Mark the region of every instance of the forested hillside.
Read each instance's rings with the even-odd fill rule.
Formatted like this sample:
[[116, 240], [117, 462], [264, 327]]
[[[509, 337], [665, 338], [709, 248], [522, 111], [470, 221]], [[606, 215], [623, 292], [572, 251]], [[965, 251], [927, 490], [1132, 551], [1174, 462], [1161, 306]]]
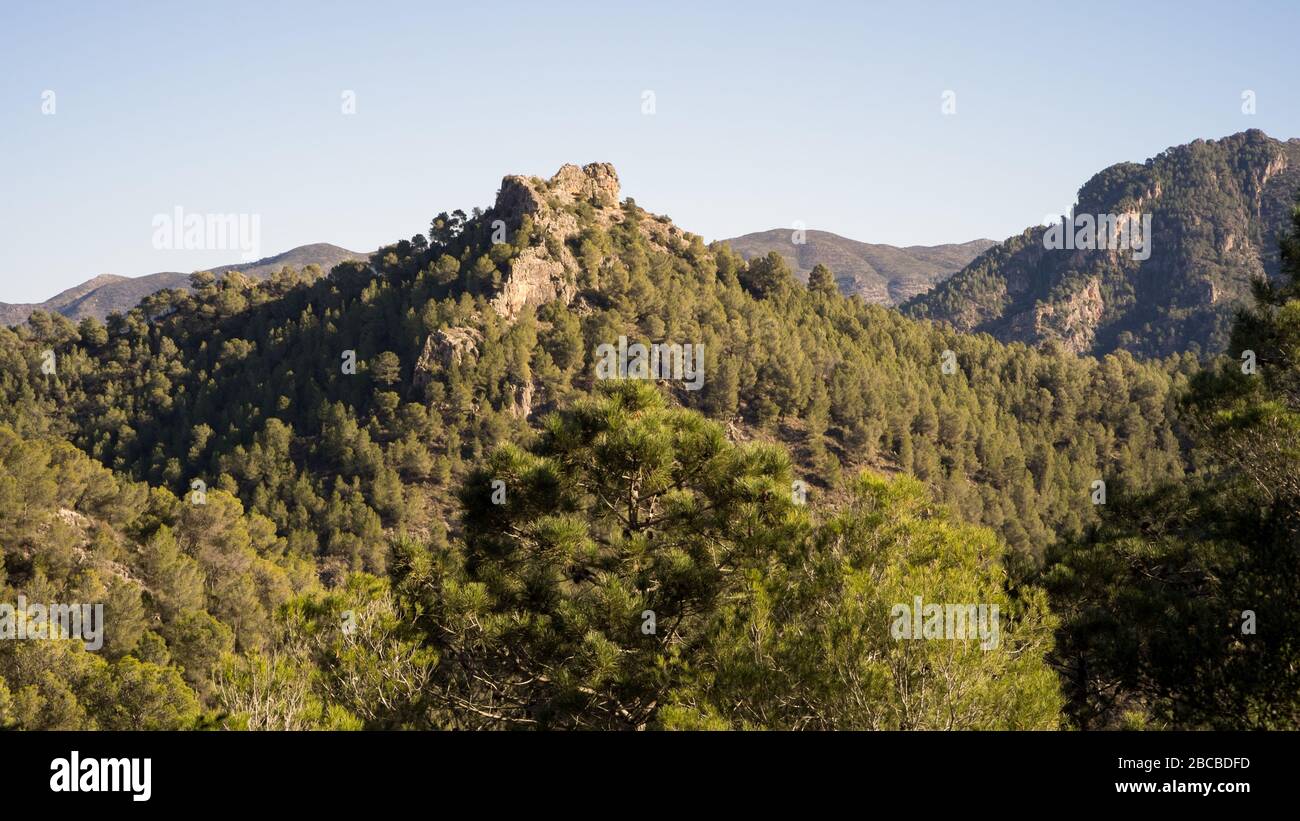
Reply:
[[[1144, 363], [1123, 352], [1097, 359], [960, 333], [841, 295], [824, 267], [803, 286], [776, 253], [747, 261], [623, 200], [611, 166], [564, 167], [554, 178], [507, 177], [491, 209], [437, 215], [428, 232], [329, 271], [286, 269], [265, 281], [195, 274], [192, 292], [163, 291], [106, 323], [35, 313], [24, 327], [0, 331], [0, 421], [7, 425], [0, 491], [19, 500], [0, 509], [6, 593], [109, 599], [106, 652], [0, 646], [0, 720], [22, 727], [116, 726], [131, 721], [189, 727], [853, 727], [892, 728], [1055, 727], [1069, 720], [1051, 661], [1057, 622], [1044, 592], [1044, 561], [1113, 526], [1098, 513], [1182, 481], [1197, 464], [1183, 445], [1198, 435], [1178, 406], [1199, 366], [1191, 355]], [[889, 606], [914, 599], [996, 603], [1009, 618], [998, 647], [890, 640]], [[620, 339], [703, 346], [703, 390], [674, 381], [598, 380], [595, 351]], [[135, 717], [95, 695], [114, 676], [143, 678]]]
[[1185, 480], [1129, 497], [1106, 509], [1102, 524], [1076, 544], [1055, 546], [1043, 578], [1064, 621], [1057, 652], [1072, 716], [1081, 727], [1240, 728], [1295, 729], [1300, 723], [1300, 651], [1295, 626], [1300, 616], [1300, 207], [1292, 209], [1290, 229], [1279, 244], [1281, 277], [1276, 285], [1257, 280], [1251, 307], [1234, 322], [1228, 355], [1195, 376], [1181, 412], [1194, 436], [1190, 453], [1200, 469]]
[[900, 247], [855, 241], [826, 231], [773, 229], [724, 240], [747, 260], [775, 251], [782, 256], [800, 281], [806, 282], [813, 268], [821, 265], [832, 271], [839, 289], [847, 295], [857, 294], [866, 302], [890, 305], [900, 304], [930, 288], [960, 270], [975, 257], [997, 243], [981, 239], [945, 245]]

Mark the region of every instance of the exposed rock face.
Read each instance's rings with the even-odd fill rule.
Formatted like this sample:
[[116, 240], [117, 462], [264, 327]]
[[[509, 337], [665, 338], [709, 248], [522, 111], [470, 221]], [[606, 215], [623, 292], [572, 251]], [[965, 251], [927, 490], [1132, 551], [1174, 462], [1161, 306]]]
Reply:
[[[414, 370], [413, 385], [419, 391], [429, 383], [436, 372], [464, 362], [471, 362], [478, 357], [483, 340], [482, 334], [475, 328], [462, 326], [439, 329], [428, 336]], [[509, 409], [513, 416], [524, 419], [530, 418], [534, 408], [535, 386], [531, 380], [523, 383], [514, 383]]]
[[[580, 265], [568, 244], [590, 225], [604, 227], [623, 222], [626, 217], [620, 201], [620, 186], [616, 170], [610, 163], [592, 163], [582, 167], [566, 163], [548, 180], [522, 175], [505, 176], [488, 219], [505, 222], [507, 241], [514, 243], [525, 220], [531, 223], [530, 243], [509, 260], [509, 269], [489, 304], [504, 319], [515, 320], [525, 309], [556, 301], [573, 306], [574, 312], [585, 313], [590, 307], [576, 300]], [[435, 371], [478, 356], [483, 340], [482, 334], [472, 327], [441, 328], [428, 337], [415, 368], [413, 384], [417, 390], [427, 385]], [[664, 218], [645, 217], [641, 223], [649, 244], [673, 248], [688, 240], [686, 235]], [[535, 410], [537, 385], [531, 382], [515, 384], [510, 411], [519, 418], [529, 418]]]
[[526, 419], [530, 417], [533, 411], [534, 403], [534, 383], [530, 381], [525, 383], [514, 385], [514, 393], [510, 410], [513, 415], [522, 419]]
[[508, 233], [518, 230], [525, 215], [531, 218], [536, 233], [543, 241], [524, 250], [512, 261], [510, 271], [502, 288], [490, 303], [497, 312], [508, 319], [515, 319], [525, 307], [533, 307], [558, 299], [569, 303], [576, 293], [575, 281], [578, 265], [566, 243], [580, 231], [577, 217], [565, 207], [585, 202], [595, 208], [598, 220], [607, 223], [622, 220], [622, 214], [618, 208], [620, 188], [616, 171], [610, 163], [592, 163], [582, 167], [566, 163], [549, 181], [515, 175], [504, 177], [492, 214], [506, 223]]
[[[510, 175], [503, 179], [493, 211], [512, 227], [517, 227], [519, 220], [526, 214], [549, 219], [547, 227], [558, 227], [556, 218], [562, 216], [549, 207], [548, 198], [557, 197], [560, 205], [570, 205], [585, 201], [599, 208], [616, 208], [619, 202], [620, 185], [615, 169], [610, 163], [592, 163], [580, 168], [573, 164], [564, 164], [549, 181], [521, 175]], [[568, 225], [558, 225], [563, 230]]]
[[[485, 215], [488, 220], [504, 222], [507, 242], [518, 245], [518, 232], [527, 221], [531, 226], [526, 247], [515, 248], [502, 282], [488, 303], [506, 321], [516, 320], [524, 310], [559, 301], [579, 315], [589, 313], [590, 305], [578, 298], [581, 266], [569, 244], [590, 227], [605, 228], [622, 223], [633, 213], [646, 244], [659, 250], [679, 252], [696, 238], [673, 225], [669, 218], [650, 214], [620, 202], [620, 182], [612, 164], [599, 162], [581, 166], [565, 164], [548, 180], [522, 175], [510, 175], [503, 178], [494, 206]], [[418, 390], [426, 385], [437, 370], [477, 356], [484, 339], [474, 328], [446, 328], [429, 335], [415, 367], [413, 385]], [[510, 409], [515, 416], [528, 419], [538, 406], [536, 383], [515, 384]], [[594, 271], [603, 271], [613, 260], [613, 256], [592, 262]]]
[[571, 252], [564, 248], [559, 259], [553, 258], [545, 246], [525, 250], [512, 264], [510, 273], [499, 292], [491, 300], [492, 307], [503, 317], [514, 320], [527, 306], [536, 307], [557, 299], [567, 302], [571, 301], [575, 290], [568, 274], [573, 268], [566, 264], [565, 256], [571, 257]]
[[620, 187], [617, 174], [612, 164], [606, 163], [591, 163], [581, 168], [572, 164], [563, 165], [549, 182], [549, 190], [558, 195], [575, 201], [588, 201], [599, 207], [615, 207], [619, 202]]
[[[491, 301], [494, 310], [507, 319], [515, 319], [525, 307], [534, 307], [558, 299], [570, 305], [576, 296], [579, 264], [567, 244], [588, 225], [606, 227], [623, 222], [626, 217], [619, 200], [620, 186], [616, 171], [610, 163], [592, 163], [581, 167], [565, 164], [549, 180], [517, 175], [505, 176], [490, 216], [506, 223], [508, 238], [520, 227], [526, 216], [533, 222], [533, 243], [512, 260], [504, 284]], [[648, 244], [663, 250], [677, 250], [691, 240], [691, 235], [677, 228], [666, 218], [640, 212], [640, 227]], [[584, 223], [580, 224], [578, 208], [590, 209], [583, 212]]]
[[1093, 278], [1088, 281], [1085, 286], [1068, 297], [1052, 303], [1040, 303], [1031, 311], [1013, 316], [1011, 324], [1014, 335], [1023, 340], [1031, 342], [1038, 339], [1051, 338], [1059, 340], [1065, 348], [1074, 353], [1083, 353], [1091, 348], [1104, 308], [1099, 279]]
[[465, 360], [476, 358], [483, 339], [482, 335], [477, 329], [470, 327], [451, 327], [437, 330], [428, 336], [414, 370], [413, 384], [418, 390], [428, 383], [435, 370], [448, 368]]

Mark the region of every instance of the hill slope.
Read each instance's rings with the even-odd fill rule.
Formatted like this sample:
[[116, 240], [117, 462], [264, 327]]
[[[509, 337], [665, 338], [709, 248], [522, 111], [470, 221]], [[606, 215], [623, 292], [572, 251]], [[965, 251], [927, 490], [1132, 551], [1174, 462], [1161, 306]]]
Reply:
[[1277, 234], [1285, 227], [1291, 203], [1300, 187], [1300, 140], [1279, 141], [1255, 129], [1214, 141], [1200, 140], [1168, 150], [1142, 164], [1119, 163], [1097, 174], [1080, 189], [1074, 214], [1151, 215], [1150, 258], [1129, 249], [1047, 249], [1044, 244], [1045, 227], [1033, 227], [991, 249], [929, 293], [915, 298], [903, 309], [912, 316], [942, 320], [962, 331], [985, 331], [1004, 341], [1042, 342], [1056, 339], [1073, 352], [1106, 353], [1120, 348], [1157, 357], [1184, 350], [1214, 352], [1224, 351], [1233, 314], [1249, 297], [1251, 277], [1278, 275]]
[[[778, 622], [743, 634], [811, 635], [818, 646], [923, 661], [887, 637], [889, 603], [951, 594], [1012, 607], [1004, 582], [1058, 540], [1082, 533], [1099, 520], [1091, 495], [1099, 478], [1117, 502], [1133, 489], [1184, 475], [1173, 406], [1186, 372], [1119, 354], [1099, 360], [963, 334], [840, 294], [827, 282], [803, 288], [778, 254], [745, 261], [725, 243], [711, 244], [624, 199], [611, 165], [565, 166], [552, 179], [507, 176], [489, 209], [436, 215], [429, 232], [330, 271], [197, 280], [195, 289], [157, 292], [110, 326], [53, 316], [0, 331], [0, 420], [25, 442], [65, 438], [130, 482], [127, 501], [103, 500], [120, 521], [84, 549], [148, 587], [120, 586], [110, 624], [137, 623], [113, 652], [148, 659], [174, 682], [153, 698], [178, 704], [167, 725], [193, 723], [194, 699], [252, 727], [700, 726], [720, 703], [736, 725], [894, 727], [923, 672], [886, 684], [848, 714], [835, 705], [801, 707], [774, 719], [761, 692], [737, 697], [709, 682], [775, 680], [779, 702], [791, 688], [808, 688], [837, 663], [801, 648], [751, 672], [694, 678], [693, 670], [786, 651], [775, 645], [731, 655], [732, 626], [767, 617], [729, 609], [777, 600]], [[93, 516], [105, 481], [42, 480], [42, 450], [14, 451], [0, 430], [0, 465], [11, 452], [13, 481], [0, 480], [5, 577], [30, 595], [43, 578], [72, 590], [81, 534], [37, 542], [45, 522], [21, 518], [36, 509]], [[961, 726], [1052, 726], [1054, 683], [1039, 663], [1027, 679], [997, 661], [1043, 655], [1049, 639], [1039, 619], [1029, 646], [1006, 634], [1007, 656], [969, 646], [969, 677], [923, 697], [942, 706], [932, 726], [954, 726], [950, 695]], [[691, 345], [703, 380], [602, 377], [603, 349], [631, 341]], [[72, 669], [50, 683], [13, 647], [0, 648], [0, 684], [67, 705], [58, 681], [94, 681]], [[85, 719], [26, 708], [18, 726], [85, 726]], [[815, 631], [824, 624], [875, 625], [850, 644], [824, 641]], [[970, 712], [969, 692], [1007, 693], [1008, 674], [1028, 692]], [[287, 715], [256, 700], [282, 688], [307, 705]], [[343, 612], [357, 613], [361, 643], [334, 645]], [[664, 649], [637, 628], [646, 609], [658, 614]], [[1015, 632], [1040, 608], [1017, 589]], [[617, 657], [618, 679], [589, 671]], [[17, 493], [46, 489], [40, 507]], [[519, 658], [560, 673], [519, 670]], [[918, 479], [948, 510], [933, 508]], [[498, 479], [508, 496], [488, 498]]]
[[980, 239], [958, 244], [901, 247], [855, 241], [830, 232], [811, 230], [805, 232], [805, 243], [795, 244], [790, 229], [773, 229], [724, 240], [747, 260], [775, 251], [783, 256], [800, 280], [807, 281], [809, 272], [816, 264], [823, 264], [833, 272], [840, 290], [847, 295], [858, 294], [866, 301], [879, 304], [897, 304], [924, 292], [962, 268], [978, 255], [995, 244], [992, 240]]
[[[125, 313], [148, 295], [167, 288], [189, 288], [189, 274], [174, 272], [160, 272], [137, 277], [101, 275], [64, 291], [44, 302], [35, 304], [16, 304], [0, 303], [0, 325], [10, 326], [23, 322], [35, 310], [57, 313], [75, 320], [91, 316], [102, 321], [111, 313]], [[218, 276], [234, 270], [257, 279], [264, 279], [285, 266], [298, 267], [315, 264], [327, 271], [340, 262], [351, 259], [364, 259], [365, 255], [325, 243], [316, 243], [295, 248], [283, 253], [248, 263], [240, 263], [209, 269]]]
[[[27, 352], [8, 355], [13, 367], [40, 381], [40, 350], [60, 351], [57, 400], [30, 417], [56, 420], [56, 432], [130, 474], [185, 491], [187, 476], [207, 475], [273, 520], [293, 542], [329, 546], [327, 567], [383, 567], [382, 547], [374, 541], [379, 525], [421, 527], [455, 509], [445, 487], [491, 448], [529, 434], [545, 413], [597, 389], [597, 350], [620, 340], [691, 344], [703, 351], [703, 389], [666, 384], [676, 402], [727, 422], [736, 437], [785, 440], [799, 455], [807, 482], [830, 490], [843, 468], [913, 472], [967, 519], [991, 525], [1026, 557], [1095, 519], [1087, 488], [1100, 475], [1137, 485], [1181, 471], [1176, 441], [1164, 414], [1177, 375], [1121, 357], [1100, 362], [1027, 350], [909, 320], [893, 310], [803, 288], [777, 256], [746, 262], [725, 243], [710, 244], [619, 197], [618, 176], [609, 165], [566, 166], [551, 179], [505, 177], [493, 206], [469, 219], [462, 213], [435, 217], [428, 241], [398, 241], [363, 263], [344, 263], [326, 277], [292, 275], [262, 282], [227, 278], [192, 291], [153, 294], [106, 339], [87, 338], [57, 322], [18, 328]], [[307, 485], [320, 501], [339, 493], [357, 508], [343, 520], [318, 516]], [[355, 355], [355, 377], [340, 374], [340, 356]], [[507, 242], [493, 243], [493, 221], [508, 225]], [[961, 365], [955, 372], [939, 369], [945, 350]], [[425, 479], [439, 477], [427, 503], [403, 504], [427, 495]], [[290, 478], [258, 490], [268, 471]], [[255, 467], [254, 450], [281, 465]], [[19, 381], [9, 389], [16, 403], [26, 396]]]

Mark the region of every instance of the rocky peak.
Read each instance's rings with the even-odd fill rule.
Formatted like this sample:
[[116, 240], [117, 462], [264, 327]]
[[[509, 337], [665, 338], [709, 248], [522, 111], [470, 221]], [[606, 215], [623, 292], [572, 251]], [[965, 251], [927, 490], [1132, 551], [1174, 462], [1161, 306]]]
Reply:
[[[534, 232], [532, 245], [522, 250], [512, 261], [505, 282], [490, 302], [500, 315], [513, 320], [527, 306], [537, 306], [557, 298], [570, 304], [577, 293], [576, 282], [579, 264], [569, 247], [570, 241], [581, 233], [586, 223], [605, 228], [625, 221], [625, 209], [620, 203], [620, 185], [616, 170], [611, 163], [596, 162], [581, 166], [566, 163], [548, 180], [522, 175], [509, 175], [503, 180], [490, 216], [503, 220], [509, 232], [519, 228], [525, 216], [530, 218]], [[650, 245], [668, 251], [679, 250], [692, 237], [673, 225], [669, 219], [640, 212], [645, 218], [640, 223], [643, 236]]]
[[570, 303], [576, 292], [574, 284], [578, 265], [567, 245], [581, 230], [575, 206], [585, 203], [596, 208], [596, 223], [607, 225], [624, 219], [619, 204], [620, 188], [617, 173], [611, 163], [596, 162], [581, 166], [566, 163], [548, 180], [522, 175], [510, 175], [503, 179], [493, 211], [512, 231], [520, 226], [524, 216], [530, 216], [535, 231], [547, 240], [525, 249], [512, 261], [510, 271], [502, 288], [492, 300], [493, 307], [504, 317], [512, 320], [527, 306], [536, 306], [556, 298]]
[[523, 175], [509, 175], [503, 179], [494, 210], [508, 222], [516, 222], [525, 214], [537, 215], [546, 211], [548, 198], [557, 197], [563, 205], [587, 202], [602, 207], [616, 207], [619, 201], [620, 187], [616, 170], [611, 163], [597, 162], [582, 167], [572, 164], [565, 164], [547, 181]]
[[584, 200], [588, 201], [595, 200], [597, 204], [606, 207], [616, 205], [619, 200], [620, 187], [617, 173], [611, 163], [591, 163], [581, 168], [572, 164], [564, 164], [548, 183], [548, 189], [561, 196], [575, 201]]

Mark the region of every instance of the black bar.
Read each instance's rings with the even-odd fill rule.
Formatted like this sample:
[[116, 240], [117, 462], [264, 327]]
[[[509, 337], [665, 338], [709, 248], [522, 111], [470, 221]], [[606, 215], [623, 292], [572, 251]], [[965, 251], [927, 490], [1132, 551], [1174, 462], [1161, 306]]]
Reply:
[[[545, 811], [544, 805], [588, 813], [622, 806], [639, 814], [656, 807], [680, 813], [693, 805], [764, 804], [783, 798], [797, 806], [843, 803], [865, 810], [902, 797], [915, 809], [999, 807], [1156, 807], [1193, 802], [1217, 810], [1242, 807], [1244, 802], [1288, 801], [1292, 790], [1291, 765], [1299, 733], [751, 733], [551, 733], [48, 733], [0, 734], [0, 769], [6, 802], [19, 797], [51, 810], [105, 807], [122, 813], [280, 806], [336, 812], [395, 808], [415, 801], [438, 816], [515, 807]], [[83, 767], [87, 759], [150, 758], [150, 797], [135, 802], [131, 792], [52, 792], [52, 761], [75, 751]], [[1211, 783], [1213, 793], [1161, 792], [1173, 783]], [[1155, 784], [1155, 794], [1120, 793], [1117, 784]], [[1120, 759], [1161, 762], [1159, 766], [1120, 769]]]

